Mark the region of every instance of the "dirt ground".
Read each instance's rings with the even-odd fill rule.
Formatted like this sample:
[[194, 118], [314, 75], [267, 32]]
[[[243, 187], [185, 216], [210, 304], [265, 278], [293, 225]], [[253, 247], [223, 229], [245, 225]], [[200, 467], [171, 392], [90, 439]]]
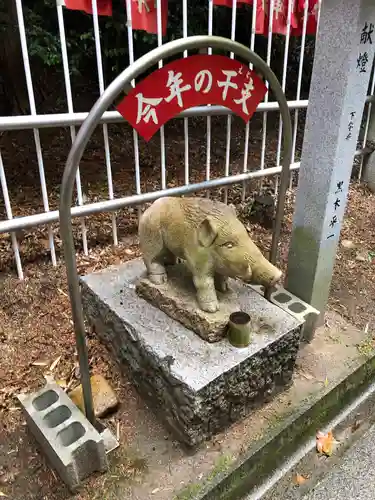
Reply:
[[[77, 385], [79, 376], [64, 266], [60, 259], [56, 268], [50, 263], [46, 228], [17, 233], [25, 275], [24, 281], [19, 281], [15, 272], [10, 240], [7, 235], [0, 235], [0, 341], [1, 347], [0, 376], [0, 492], [15, 500], [61, 500], [70, 496], [57, 485], [61, 483], [45, 463], [28, 434], [15, 397], [18, 392], [31, 390], [43, 384], [45, 374], [52, 368], [54, 377], [70, 387]], [[373, 330], [373, 312], [375, 304], [375, 196], [354, 181], [350, 190], [348, 207], [343, 226], [332, 286], [329, 306], [358, 327]], [[111, 219], [109, 214], [87, 218], [90, 251], [88, 257], [82, 254], [79, 222], [74, 224], [79, 272], [83, 274], [138, 256], [137, 235], [137, 210], [129, 209], [116, 214], [118, 226], [119, 244], [116, 248], [111, 243]], [[36, 188], [37, 165], [31, 131], [4, 135], [0, 142], [14, 216], [31, 214], [41, 207], [40, 195]], [[119, 395], [122, 408], [107, 421], [124, 446], [136, 436], [137, 430], [128, 425], [127, 412], [144, 405], [130, 384], [121, 383], [119, 372], [97, 340], [88, 333], [88, 344], [92, 371], [104, 374]], [[113, 177], [116, 196], [134, 193], [133, 147], [126, 127], [110, 126]], [[57, 208], [60, 178], [69, 146], [68, 130], [54, 130], [41, 133], [51, 210]], [[101, 133], [100, 128], [90, 143], [81, 165], [83, 188], [87, 201], [105, 199], [107, 191]], [[261, 189], [258, 182], [248, 186], [248, 197], [241, 203], [241, 187], [230, 189], [228, 198], [236, 204], [241, 216], [255, 240], [264, 252], [269, 249], [271, 233], [262, 220], [251, 218], [248, 208], [254, 191]], [[184, 177], [184, 148], [182, 122], [167, 129], [167, 180], [169, 186], [182, 185]], [[190, 181], [203, 180], [205, 175], [205, 120], [189, 120], [189, 143]], [[158, 135], [149, 145], [141, 144], [141, 179], [143, 192], [160, 188], [160, 141]], [[226, 118], [213, 119], [212, 176], [221, 176], [224, 170]], [[234, 119], [232, 141], [231, 168], [233, 173], [243, 169], [243, 125]], [[134, 480], [147, 466], [142, 459], [129, 454], [128, 458], [118, 463], [115, 470], [121, 480]], [[280, 244], [280, 263], [285, 270], [295, 191], [290, 189], [287, 196], [285, 221]], [[250, 169], [259, 166], [261, 136], [261, 117], [252, 120]], [[277, 126], [268, 135], [267, 164], [273, 165], [277, 142]], [[58, 258], [62, 247], [57, 225], [53, 228]], [[92, 499], [92, 489], [77, 495], [78, 500]], [[274, 191], [273, 181], [265, 180], [262, 188]], [[88, 485], [95, 488], [95, 481], [106, 481], [102, 478], [90, 478]], [[0, 218], [4, 218], [4, 207], [0, 199]], [[298, 154], [302, 139], [299, 135], [297, 146]], [[214, 192], [213, 196], [222, 196], [222, 192]], [[141, 425], [152, 425], [151, 421]]]

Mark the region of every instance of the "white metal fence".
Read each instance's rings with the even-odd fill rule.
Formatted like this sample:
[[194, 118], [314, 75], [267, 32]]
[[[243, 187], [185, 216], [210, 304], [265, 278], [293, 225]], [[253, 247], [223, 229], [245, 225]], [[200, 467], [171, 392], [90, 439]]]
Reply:
[[[74, 111], [69, 58], [64, 21], [64, 7], [57, 1], [56, 12], [60, 38], [67, 106], [67, 112], [58, 114], [54, 113], [40, 115], [36, 108], [33, 84], [24, 19], [22, 0], [15, 0], [29, 103], [31, 114], [26, 116], [12, 116], [0, 118], [0, 132], [18, 130], [33, 129], [39, 174], [39, 178], [44, 211], [13, 218], [12, 201], [9, 196], [6, 172], [7, 168], [0, 151], [0, 176], [4, 207], [4, 216], [0, 223], [0, 233], [10, 233], [18, 275], [22, 280], [23, 270], [16, 230], [48, 223], [48, 242], [52, 264], [56, 265], [55, 237], [50, 223], [59, 219], [57, 211], [50, 211], [49, 195], [40, 136], [40, 129], [48, 127], [70, 127], [71, 142], [75, 140], [76, 130], [88, 114]], [[209, 180], [212, 176], [212, 115], [226, 115], [226, 130], [225, 151], [221, 175], [228, 176], [231, 172], [232, 115], [228, 109], [215, 106], [207, 106], [200, 108], [193, 108], [182, 113], [184, 124], [184, 183], [190, 184], [190, 167], [189, 128], [191, 116], [206, 116], [205, 167], [205, 179]], [[263, 103], [259, 105], [257, 111], [263, 113], [261, 132], [260, 157], [258, 169], [263, 170], [264, 176], [273, 175], [279, 171], [281, 152], [282, 130], [281, 118], [278, 127], [270, 127], [267, 118], [269, 112], [278, 110], [278, 103], [268, 101], [268, 93]], [[306, 41], [306, 25], [308, 2], [306, 2], [298, 69], [296, 98], [288, 103], [292, 112], [294, 132], [293, 153], [293, 168], [297, 169], [299, 164], [296, 160], [296, 149], [299, 120], [299, 110], [307, 108], [308, 100], [301, 100], [301, 91]], [[104, 144], [104, 153], [109, 199], [114, 199], [114, 192], [108, 124], [124, 122], [117, 111], [107, 111], [102, 118], [102, 129]], [[100, 94], [104, 91], [104, 84], [101, 39], [97, 9], [97, 0], [92, 0], [93, 16], [93, 31], [95, 43], [98, 81]], [[166, 143], [168, 139], [163, 126], [160, 131], [160, 182], [162, 190], [167, 187], [167, 172]], [[141, 194], [140, 142], [137, 132], [133, 130], [135, 185], [134, 193]], [[134, 61], [134, 35], [131, 22], [131, 0], [126, 0], [126, 4], [129, 60], [124, 62], [124, 66]], [[287, 86], [287, 76], [290, 38], [290, 21], [286, 32], [281, 83], [284, 92]], [[267, 133], [277, 130], [276, 158], [272, 166], [266, 161], [267, 145]], [[244, 128], [243, 137], [243, 151], [242, 172], [249, 170], [249, 142], [251, 125], [247, 124]], [[271, 0], [266, 60], [272, 68], [271, 56], [273, 40], [272, 25], [275, 0]], [[208, 20], [207, 33], [211, 35], [215, 33], [213, 0], [208, 0]], [[188, 24], [188, 0], [181, 0], [183, 9], [182, 25], [184, 38], [189, 35]], [[252, 26], [249, 47], [254, 50], [255, 45], [256, 1], [255, 0], [250, 21]], [[82, 187], [81, 176], [79, 169], [76, 177], [77, 199], [78, 207], [85, 203]], [[231, 39], [236, 39], [237, 1], [233, 0], [231, 24]], [[83, 253], [88, 254], [88, 241], [86, 224], [82, 217], [81, 222]], [[161, 0], [157, 0], [158, 33], [157, 38], [158, 45], [163, 44], [161, 28]], [[116, 214], [112, 214], [112, 236], [114, 245], [118, 245]], [[368, 124], [367, 118], [361, 145], [365, 148]], [[288, 21], [290, 19], [293, 0], [289, 0]], [[372, 78], [370, 96], [374, 93], [375, 78]], [[22, 177], [18, 180], [22, 185]], [[159, 67], [163, 64], [160, 60]]]

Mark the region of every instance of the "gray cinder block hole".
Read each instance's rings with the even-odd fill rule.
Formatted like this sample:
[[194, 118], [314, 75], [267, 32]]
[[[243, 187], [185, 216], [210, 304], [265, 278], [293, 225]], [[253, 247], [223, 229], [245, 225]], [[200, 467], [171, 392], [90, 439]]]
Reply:
[[[275, 295], [274, 295], [273, 299], [282, 304], [287, 302], [291, 300], [291, 298], [288, 294], [284, 293], [279, 293]], [[295, 312], [297, 311], [292, 311]]]
[[54, 428], [70, 418], [72, 414], [70, 410], [67, 406], [63, 405], [62, 405], [48, 413], [43, 419], [47, 426], [51, 428]]
[[288, 307], [292, 312], [296, 313], [300, 313], [306, 310], [306, 306], [299, 302], [293, 302], [293, 303], [288, 306]]
[[32, 404], [37, 411], [42, 411], [46, 409], [58, 401], [59, 397], [57, 393], [53, 390], [48, 390], [33, 400]]
[[61, 443], [65, 447], [69, 446], [75, 442], [79, 439], [84, 436], [85, 430], [82, 424], [78, 422], [73, 422], [65, 428], [59, 432], [57, 436]]

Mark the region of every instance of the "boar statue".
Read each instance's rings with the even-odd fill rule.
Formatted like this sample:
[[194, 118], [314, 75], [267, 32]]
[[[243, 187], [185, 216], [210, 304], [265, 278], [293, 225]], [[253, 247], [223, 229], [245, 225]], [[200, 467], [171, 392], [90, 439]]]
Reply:
[[157, 200], [142, 214], [139, 224], [140, 245], [149, 280], [155, 284], [161, 284], [167, 282], [166, 265], [175, 263], [178, 257], [183, 260], [191, 272], [197, 295], [197, 301], [201, 309], [207, 312], [215, 312], [220, 308], [215, 289], [225, 293], [228, 289], [228, 277], [240, 279], [249, 283], [271, 286], [280, 280], [282, 272], [269, 262], [250, 238], [244, 226], [237, 217], [234, 207], [220, 202], [198, 197], [165, 197]]

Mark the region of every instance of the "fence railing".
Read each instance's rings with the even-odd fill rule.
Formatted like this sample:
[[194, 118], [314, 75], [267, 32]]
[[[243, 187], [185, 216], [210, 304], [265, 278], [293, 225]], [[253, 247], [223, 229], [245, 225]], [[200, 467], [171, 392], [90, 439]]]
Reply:
[[[50, 209], [50, 197], [46, 179], [44, 159], [40, 135], [40, 129], [59, 127], [69, 127], [71, 142], [75, 139], [76, 127], [81, 125], [89, 112], [75, 112], [64, 18], [64, 8], [58, 0], [56, 7], [56, 13], [61, 49], [64, 82], [67, 104], [67, 113], [37, 114], [33, 81], [25, 26], [22, 0], [15, 0], [22, 54], [30, 111], [30, 115], [0, 117], [0, 133], [21, 130], [33, 130], [43, 208], [42, 212], [35, 206], [33, 214], [14, 217], [15, 205], [12, 201], [7, 180], [7, 165], [0, 149], [0, 178], [3, 197], [3, 216], [0, 210], [0, 233], [10, 233], [18, 276], [22, 279], [23, 273], [20, 249], [16, 234], [18, 230], [46, 224], [48, 228], [48, 243], [52, 264], [56, 265], [55, 237], [51, 224], [58, 221], [58, 211]], [[262, 120], [259, 126], [259, 160], [256, 165], [249, 157], [251, 124], [244, 125], [242, 166], [238, 166], [233, 174], [232, 163], [233, 116], [229, 109], [218, 106], [206, 106], [185, 110], [180, 116], [183, 120], [183, 176], [185, 185], [191, 184], [191, 162], [190, 120], [195, 116], [205, 117], [205, 159], [204, 180], [235, 175], [236, 181], [241, 182], [245, 179], [273, 176], [280, 173], [280, 160], [282, 152], [282, 125], [280, 117], [277, 124], [269, 125], [269, 113], [278, 111], [278, 102], [270, 102], [267, 93], [265, 99], [257, 108], [257, 112], [262, 114]], [[116, 203], [112, 167], [112, 158], [108, 124], [125, 123], [118, 111], [106, 111], [101, 120], [104, 148], [104, 159], [107, 183], [107, 200], [90, 203], [85, 203], [80, 169], [76, 176], [77, 206], [72, 208], [72, 215], [80, 218], [83, 250], [86, 255], [89, 251], [87, 229], [84, 216], [112, 209]], [[299, 168], [297, 144], [301, 142], [303, 134], [298, 139], [300, 111], [307, 108], [308, 99], [301, 99], [306, 47], [306, 26], [308, 2], [306, 2], [299, 56], [295, 99], [288, 101], [293, 120], [293, 158], [292, 171]], [[226, 115], [225, 148], [221, 175], [214, 171], [212, 163], [213, 117]], [[104, 92], [104, 77], [102, 57], [102, 41], [97, 10], [97, 0], [92, 0], [92, 17], [99, 89], [99, 95]], [[142, 143], [134, 129], [132, 135], [134, 157], [134, 193], [139, 196], [142, 192], [140, 150]], [[166, 143], [169, 138], [163, 126], [160, 131], [160, 186], [162, 190], [167, 188], [167, 168]], [[123, 65], [131, 64], [135, 61], [134, 40], [131, 18], [131, 0], [126, 0], [128, 50], [129, 58]], [[290, 23], [286, 23], [288, 27], [285, 37], [283, 63], [280, 80], [284, 92], [288, 86], [287, 71], [289, 66], [290, 44]], [[266, 62], [272, 67], [272, 50], [275, 36], [272, 32], [272, 26], [275, 1], [271, 0], [266, 55]], [[256, 0], [252, 10], [248, 12], [251, 31], [249, 46], [254, 51], [256, 40]], [[188, 0], [182, 0], [182, 31], [184, 37], [189, 36], [188, 11]], [[206, 34], [215, 35], [214, 9], [213, 0], [208, 0], [208, 24]], [[237, 0], [232, 2], [230, 38], [235, 41], [238, 12]], [[277, 137], [273, 149], [275, 158], [272, 162], [267, 159], [268, 148], [267, 136], [275, 132]], [[157, 45], [163, 45], [161, 26], [161, 0], [156, 0], [158, 24]], [[364, 132], [357, 155], [365, 154], [369, 117], [368, 112], [364, 124]], [[114, 245], [118, 244], [116, 215], [112, 213], [112, 238]], [[369, 109], [373, 100], [375, 80], [373, 76], [368, 102]], [[293, 0], [289, 0], [288, 21], [290, 18]], [[21, 176], [18, 185], [23, 185]]]

